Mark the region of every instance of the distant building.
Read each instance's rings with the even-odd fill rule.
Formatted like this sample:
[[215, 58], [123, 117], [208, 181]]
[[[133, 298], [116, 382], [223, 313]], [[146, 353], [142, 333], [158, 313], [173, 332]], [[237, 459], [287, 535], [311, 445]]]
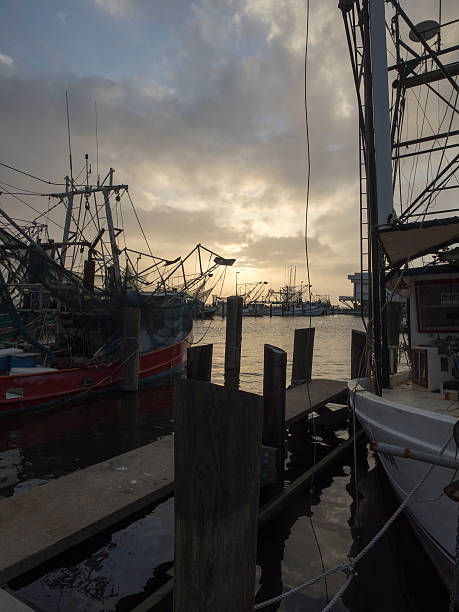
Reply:
[[352, 296], [339, 296], [339, 301], [348, 309], [361, 311], [363, 305], [363, 311], [367, 313], [368, 307], [368, 273], [366, 272], [362, 273], [358, 272], [353, 274], [348, 275], [348, 279], [352, 282], [353, 287]]
[[[352, 296], [339, 296], [339, 300], [347, 309], [359, 312], [359, 313], [363, 310], [364, 314], [368, 313], [368, 273], [366, 272], [362, 273], [358, 272], [347, 276], [352, 283], [353, 287], [353, 292]], [[386, 289], [386, 299], [387, 299], [393, 302], [406, 302], [405, 298], [397, 294], [393, 294], [389, 289]]]

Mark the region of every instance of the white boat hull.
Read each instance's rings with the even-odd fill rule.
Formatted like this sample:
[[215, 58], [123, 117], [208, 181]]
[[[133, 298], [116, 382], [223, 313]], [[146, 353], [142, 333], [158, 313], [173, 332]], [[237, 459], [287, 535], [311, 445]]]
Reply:
[[[370, 439], [416, 450], [439, 455], [446, 444], [443, 456], [455, 459], [456, 447], [452, 434], [457, 417], [391, 401], [364, 390], [353, 392], [356, 383], [352, 380], [349, 384], [351, 401], [351, 405], [355, 406], [356, 414]], [[442, 490], [455, 478], [454, 469], [436, 466], [407, 505], [407, 514], [423, 546], [435, 565], [448, 588], [452, 579], [455, 553], [458, 510], [457, 503], [450, 499]], [[398, 497], [403, 500], [424, 475], [429, 465], [412, 459], [395, 457], [380, 453], [381, 462]]]

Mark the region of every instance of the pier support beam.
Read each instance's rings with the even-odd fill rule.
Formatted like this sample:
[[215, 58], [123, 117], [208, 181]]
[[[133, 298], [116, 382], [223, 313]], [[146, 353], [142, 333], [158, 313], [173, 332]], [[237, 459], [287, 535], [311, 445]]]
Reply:
[[390, 373], [396, 373], [398, 368], [398, 352], [396, 349], [399, 347], [400, 341], [402, 309], [402, 304], [399, 302], [386, 302], [385, 311], [387, 330], [387, 341], [390, 354]]
[[366, 337], [366, 332], [358, 330], [352, 330], [351, 345], [351, 379], [363, 378], [366, 377], [367, 368], [366, 343], [367, 335]]
[[264, 487], [263, 494], [265, 498], [269, 498], [277, 494], [283, 489], [284, 477], [285, 449], [285, 423], [286, 401], [286, 373], [287, 353], [281, 349], [271, 345], [264, 344], [264, 370], [263, 387], [264, 409], [263, 438], [263, 444], [276, 448], [276, 472], [274, 484]]
[[122, 315], [123, 335], [123, 349], [122, 353], [123, 369], [123, 376], [122, 387], [123, 391], [132, 392], [138, 391], [139, 359], [140, 324], [141, 312], [139, 308], [131, 307], [123, 307]]
[[228, 612], [253, 612], [254, 603], [258, 501], [260, 481], [260, 460], [263, 412], [263, 399], [259, 396], [195, 380], [182, 380], [176, 385], [175, 486], [175, 549], [174, 612], [201, 612], [205, 610], [216, 610]]
[[241, 296], [232, 296], [227, 298], [226, 342], [225, 351], [225, 373], [224, 371], [225, 386], [229, 389], [239, 389], [240, 364], [242, 337], [242, 311], [243, 301]]
[[206, 382], [210, 382], [211, 378], [213, 347], [212, 343], [207, 345], [204, 345], [189, 347], [187, 351], [187, 379], [200, 380]]
[[312, 368], [313, 352], [315, 332], [315, 328], [305, 328], [303, 329], [295, 329], [292, 374], [292, 378], [291, 379], [292, 385], [301, 382], [309, 382], [312, 378]]

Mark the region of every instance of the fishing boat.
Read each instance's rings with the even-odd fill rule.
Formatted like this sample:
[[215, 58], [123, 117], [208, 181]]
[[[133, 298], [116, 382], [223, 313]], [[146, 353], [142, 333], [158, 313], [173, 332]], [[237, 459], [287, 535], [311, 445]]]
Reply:
[[[198, 302], [203, 300], [222, 279], [215, 272], [235, 263], [198, 244], [187, 256], [169, 260], [153, 255], [140, 223], [140, 231], [146, 242], [145, 250], [127, 248], [122, 225], [124, 200], [135, 213], [127, 184], [113, 184], [114, 170], [110, 170], [102, 182], [98, 176], [96, 185], [89, 184], [90, 166], [86, 155], [86, 181], [82, 185], [67, 176], [64, 191], [47, 194], [33, 194], [48, 197], [48, 210], [28, 222], [16, 220], [0, 207], [0, 298], [3, 312], [8, 316], [8, 325], [0, 328], [0, 415], [3, 416], [67, 402], [71, 399], [120, 388], [124, 379], [125, 364], [129, 362], [134, 369], [134, 387], [146, 385], [179, 371], [185, 365], [187, 348], [192, 343], [192, 316]], [[49, 231], [53, 219], [62, 230], [62, 238], [58, 242]]]
[[[459, 222], [457, 202], [457, 120], [459, 89], [455, 77], [459, 72], [457, 2], [440, 2], [440, 20], [413, 21], [397, 0], [340, 0], [358, 100], [360, 151], [361, 278], [369, 281], [368, 315], [366, 351], [362, 354], [360, 376], [349, 383], [351, 405], [369, 437], [400, 500], [405, 500], [407, 514], [420, 541], [455, 599], [458, 573], [458, 510], [459, 490], [457, 453], [459, 437], [453, 433], [459, 417], [459, 256], [454, 244], [459, 241]], [[399, 351], [399, 329], [392, 294], [406, 298], [408, 336], [402, 344], [406, 349], [409, 369], [396, 372], [394, 355]], [[414, 11], [419, 12], [419, 7], [411, 3]]]

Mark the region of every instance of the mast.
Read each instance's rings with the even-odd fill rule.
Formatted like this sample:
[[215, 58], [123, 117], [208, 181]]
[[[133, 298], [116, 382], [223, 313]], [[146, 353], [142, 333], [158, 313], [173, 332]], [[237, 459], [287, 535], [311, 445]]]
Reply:
[[375, 174], [377, 197], [377, 219], [378, 225], [384, 225], [388, 223], [393, 211], [393, 200], [391, 148], [391, 133], [388, 86], [387, 53], [385, 19], [385, 0], [369, 0], [370, 49], [371, 57], [371, 78], [373, 109], [374, 143], [375, 155]]
[[110, 192], [113, 188], [113, 168], [110, 168], [109, 175], [109, 187], [103, 188], [103, 191], [105, 206], [106, 217], [110, 240], [111, 246], [115, 282], [115, 286], [119, 291], [121, 288], [121, 278], [119, 261], [118, 250], [114, 228], [112, 214], [109, 197], [110, 197]]
[[71, 190], [69, 190], [69, 177], [67, 176], [65, 177], [66, 191], [66, 195], [67, 205], [65, 221], [64, 226], [63, 236], [62, 240], [63, 244], [61, 253], [62, 265], [65, 266], [65, 259], [67, 247], [67, 243], [70, 230], [70, 225], [72, 216], [73, 208], [73, 185], [71, 186]]
[[392, 214], [393, 205], [392, 188], [392, 171], [387, 66], [384, 0], [364, 0], [362, 8], [363, 26], [363, 68], [365, 109], [364, 114], [366, 153], [365, 157], [367, 184], [369, 283], [369, 313], [372, 330], [374, 357], [373, 369], [374, 379], [374, 390], [378, 395], [382, 395], [382, 388], [389, 386], [389, 359], [384, 308], [386, 299], [385, 290], [384, 257], [379, 238], [379, 227], [388, 223]]

